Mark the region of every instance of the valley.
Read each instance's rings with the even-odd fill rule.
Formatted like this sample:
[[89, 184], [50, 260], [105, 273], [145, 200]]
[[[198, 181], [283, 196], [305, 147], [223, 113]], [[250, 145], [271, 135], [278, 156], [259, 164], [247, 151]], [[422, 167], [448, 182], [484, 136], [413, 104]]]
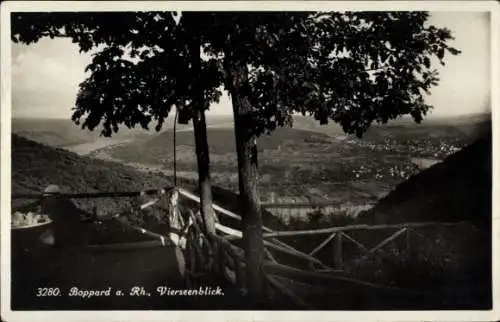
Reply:
[[[402, 118], [386, 125], [374, 125], [361, 140], [345, 134], [337, 124], [320, 126], [311, 118], [295, 116], [293, 128], [279, 128], [270, 135], [263, 136], [258, 140], [259, 158], [259, 191], [262, 203], [330, 203], [331, 207], [321, 209], [328, 213], [338, 212], [356, 214], [367, 209], [389, 193], [400, 183], [430, 166], [440, 162], [472, 141], [487, 127], [488, 118], [478, 116], [439, 120], [432, 119], [422, 124], [417, 124]], [[121, 130], [111, 138], [100, 137], [93, 132], [83, 131], [67, 121], [41, 123], [37, 126], [34, 122], [14, 122], [14, 131], [23, 136], [30, 128], [30, 138], [51, 146], [62, 148], [95, 159], [118, 162], [147, 174], [158, 173], [171, 178], [174, 174], [173, 163], [173, 124], [168, 122], [160, 132], [131, 129]], [[226, 116], [208, 118], [207, 123], [213, 185], [237, 194], [238, 190], [237, 160], [231, 119]], [[178, 125], [176, 150], [177, 158], [177, 175], [179, 184], [196, 182], [198, 176], [193, 133], [191, 125]], [[271, 209], [273, 213], [282, 219], [292, 216], [305, 218], [314, 208], [298, 209]], [[63, 144], [58, 140], [50, 142], [51, 137], [65, 138], [67, 142]]]
[[[438, 163], [473, 140], [476, 132], [472, 130], [473, 126], [464, 127], [463, 122], [432, 122], [422, 125], [402, 121], [384, 126], [374, 126], [363, 140], [340, 133], [335, 124], [314, 128], [309, 119], [297, 117], [293, 128], [280, 128], [269, 136], [264, 136], [258, 139], [259, 159], [259, 192], [263, 203], [286, 203], [329, 202], [339, 207], [351, 207], [371, 205], [391, 191], [397, 184], [433, 164]], [[90, 156], [107, 159], [120, 160], [148, 171], [152, 170], [173, 176], [173, 132], [168, 130], [147, 141], [138, 141], [127, 144], [106, 147], [92, 152]], [[232, 128], [208, 128], [212, 176], [213, 184], [238, 193], [237, 163]], [[181, 184], [183, 179], [197, 180], [197, 169], [193, 132], [177, 132], [177, 169]], [[433, 133], [436, 131], [441, 134], [437, 137]], [[473, 125], [480, 128], [481, 123]], [[391, 135], [382, 135], [387, 132]]]
[[[421, 230], [428, 242], [419, 239], [412, 243], [411, 253], [405, 253], [400, 244], [386, 247], [398, 257], [398, 263], [390, 264], [377, 255], [373, 260], [347, 269], [346, 274], [369, 281], [420, 289], [449, 289], [461, 299], [474, 287], [480, 290], [468, 303], [486, 305], [491, 277], [487, 271], [490, 266], [491, 177], [491, 140], [475, 140], [485, 129], [485, 123], [475, 123], [478, 131], [462, 132], [443, 129], [433, 124], [440, 137], [426, 135], [430, 128], [409, 127], [414, 138], [407, 137], [406, 126], [393, 128], [391, 139], [373, 131], [370, 138], [360, 140], [349, 136], [296, 129], [280, 129], [270, 136], [259, 139], [260, 171], [259, 191], [263, 202], [287, 203], [328, 202], [331, 206], [315, 209], [277, 209], [263, 205], [263, 224], [275, 230], [306, 230], [354, 224], [390, 224], [424, 222], [462, 222], [454, 228], [429, 227]], [[77, 153], [68, 151], [70, 147], [58, 147], [41, 144], [14, 134], [12, 138], [12, 194], [39, 192], [50, 184], [55, 184], [67, 193], [119, 191], [139, 191], [172, 186], [172, 131], [166, 131], [123, 141], [92, 141]], [[211, 153], [214, 203], [236, 213], [241, 213], [238, 198], [236, 163], [231, 128], [209, 128]], [[165, 221], [166, 198], [153, 207], [136, 214], [130, 210], [145, 199], [125, 198], [72, 199], [70, 204], [88, 215], [96, 209], [97, 215], [105, 217], [119, 213], [127, 214], [128, 221], [161, 234]], [[192, 132], [181, 131], [177, 133], [178, 174], [179, 184], [197, 195], [197, 177]], [[324, 240], [324, 236], [313, 235], [306, 238], [286, 238], [290, 245], [304, 252], [309, 252]], [[351, 232], [354, 238], [364, 244], [374, 246], [388, 236], [383, 231], [362, 236]], [[98, 235], [107, 241], [123, 241], [125, 237], [107, 228]], [[330, 246], [316, 256], [327, 264], [332, 259]], [[30, 205], [23, 199], [12, 199], [13, 210], [24, 209]], [[241, 223], [224, 223], [241, 231]], [[409, 277], [408, 272], [420, 274], [418, 280]], [[184, 201], [188, 207], [196, 208], [197, 204]]]

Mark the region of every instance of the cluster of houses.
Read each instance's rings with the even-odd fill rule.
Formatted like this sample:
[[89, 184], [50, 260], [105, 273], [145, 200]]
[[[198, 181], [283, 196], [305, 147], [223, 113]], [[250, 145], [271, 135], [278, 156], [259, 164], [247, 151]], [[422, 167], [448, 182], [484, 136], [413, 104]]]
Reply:
[[456, 140], [449, 140], [445, 141], [441, 140], [419, 139], [403, 141], [387, 138], [382, 143], [378, 143], [360, 140], [355, 142], [353, 141], [350, 143], [355, 143], [360, 146], [375, 151], [403, 153], [424, 157], [431, 157], [443, 159], [463, 148], [464, 144]]
[[398, 164], [392, 166], [388, 168], [380, 168], [377, 164], [373, 164], [370, 166], [366, 165], [362, 165], [357, 169], [352, 170], [353, 180], [363, 179], [368, 179], [383, 180], [388, 178], [392, 178], [400, 180], [405, 180], [415, 173], [419, 172], [419, 167], [416, 163], [409, 162], [408, 163]]
[[438, 162], [444, 159], [448, 156], [459, 151], [465, 145], [457, 140], [440, 141], [427, 139], [421, 139], [403, 141], [386, 138], [382, 143], [378, 143], [359, 140], [354, 142], [359, 146], [369, 149], [373, 151], [403, 154], [414, 158], [409, 158], [407, 162], [396, 164], [390, 167], [382, 167], [378, 164], [372, 164], [362, 165], [357, 169], [352, 170], [352, 180], [363, 179], [370, 179], [381, 180], [389, 178], [394, 178], [404, 180], [428, 166], [422, 166], [421, 162], [415, 162], [421, 160], [428, 161], [432, 163]]

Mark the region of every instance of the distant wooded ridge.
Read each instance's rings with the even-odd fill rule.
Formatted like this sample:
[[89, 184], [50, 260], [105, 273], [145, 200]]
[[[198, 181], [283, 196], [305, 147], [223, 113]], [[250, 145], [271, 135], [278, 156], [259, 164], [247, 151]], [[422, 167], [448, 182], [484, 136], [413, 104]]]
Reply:
[[[75, 124], [68, 118], [35, 118], [13, 117], [11, 131], [15, 133], [30, 131], [50, 131], [61, 132], [65, 130], [81, 130], [80, 126]], [[452, 116], [429, 116], [423, 120], [421, 124], [417, 124], [410, 118], [404, 118], [404, 117], [389, 121], [389, 123], [383, 126], [387, 127], [402, 125], [402, 124], [420, 126], [448, 123], [458, 123], [462, 124], [467, 123], [479, 123], [491, 120], [491, 113], [476, 113], [471, 114]], [[326, 125], [320, 125], [313, 117], [298, 115], [293, 115], [293, 127], [297, 129], [303, 129], [310, 130], [314, 129], [327, 131], [338, 130], [333, 133], [344, 134], [340, 126], [332, 122]], [[207, 115], [207, 126], [216, 126], [233, 127], [233, 119], [232, 115]], [[151, 122], [149, 131], [144, 130], [138, 126], [131, 129], [121, 126], [119, 132], [113, 135], [118, 136], [129, 132], [152, 133], [157, 133], [154, 129], [154, 122]], [[99, 137], [100, 131], [99, 127], [92, 131], [86, 130], [80, 131], [88, 137]], [[173, 118], [167, 118], [161, 131], [168, 131], [173, 129]], [[191, 125], [178, 124], [177, 129], [190, 128]], [[372, 127], [378, 127], [376, 123]]]

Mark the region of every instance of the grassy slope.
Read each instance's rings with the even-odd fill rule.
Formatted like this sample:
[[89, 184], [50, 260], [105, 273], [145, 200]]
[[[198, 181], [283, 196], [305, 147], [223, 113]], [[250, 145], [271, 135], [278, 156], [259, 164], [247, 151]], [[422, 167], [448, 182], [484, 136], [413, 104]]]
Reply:
[[[64, 192], [72, 193], [81, 192], [114, 191], [131, 191], [165, 186], [169, 185], [169, 180], [165, 177], [148, 174], [139, 173], [130, 168], [120, 164], [82, 157], [62, 149], [53, 148], [24, 138], [14, 134], [12, 138], [12, 193], [19, 193], [38, 192], [50, 184], [58, 184]], [[90, 210], [94, 204], [99, 205], [99, 209], [104, 213], [116, 211], [123, 203], [116, 199], [96, 200], [80, 203], [86, 210]], [[21, 202], [16, 201], [13, 206]]]
[[[467, 221], [468, 223], [446, 228], [432, 227], [417, 230], [422, 236], [412, 235], [411, 243], [415, 254], [413, 258], [397, 265], [386, 271], [392, 279], [396, 278], [398, 284], [411, 285], [416, 283], [415, 287], [443, 287], [453, 301], [467, 305], [489, 306], [491, 302], [491, 254], [492, 186], [491, 177], [492, 148], [491, 135], [477, 140], [472, 144], [451, 156], [444, 161], [425, 170], [399, 185], [393, 192], [378, 202], [374, 208], [361, 216], [362, 222], [387, 223], [429, 221]], [[410, 269], [412, 276], [407, 275]]]
[[[39, 192], [50, 184], [56, 184], [60, 186], [63, 192], [73, 193], [80, 192], [119, 191], [136, 191], [146, 189], [153, 189], [171, 186], [172, 179], [161, 174], [150, 172], [140, 172], [133, 168], [119, 163], [99, 160], [88, 157], [82, 157], [62, 149], [54, 148], [34, 142], [14, 134], [12, 138], [12, 194]], [[101, 215], [112, 214], [129, 208], [132, 201], [131, 198], [104, 198], [102, 199], [74, 200], [76, 204], [85, 211], [91, 211], [95, 205]], [[238, 199], [236, 194], [220, 188], [213, 187], [214, 201], [227, 209], [238, 212]], [[189, 190], [197, 192], [197, 183], [193, 181], [182, 180], [182, 185]], [[277, 220], [271, 217], [270, 213], [264, 211], [264, 219], [267, 224], [275, 226], [280, 224]], [[26, 204], [27, 200], [13, 200], [13, 208]]]
[[[143, 158], [152, 157], [159, 153], [161, 155], [173, 148], [173, 131], [166, 131], [145, 142], [132, 143], [125, 146], [113, 149], [113, 155], [119, 158], [125, 158], [129, 155], [127, 151], [133, 150], [134, 154]], [[258, 143], [259, 149], [275, 149], [286, 140], [292, 141], [297, 140], [302, 140], [313, 137], [326, 137], [325, 135], [305, 130], [299, 130], [291, 128], [279, 128], [271, 135], [265, 135], [260, 138]], [[208, 128], [207, 133], [211, 153], [216, 154], [232, 153], [236, 151], [235, 144], [235, 139], [233, 129], [227, 128]], [[183, 131], [177, 133], [176, 137], [177, 147], [184, 146], [195, 147], [193, 131]], [[137, 163], [141, 160], [133, 160]]]
[[473, 144], [450, 156], [443, 162], [435, 165], [413, 176], [408, 180], [399, 185], [391, 194], [379, 201], [375, 208], [368, 215], [372, 216], [374, 221], [379, 222], [413, 221], [432, 220], [453, 221], [458, 220], [491, 221], [492, 155], [491, 138], [477, 139]]

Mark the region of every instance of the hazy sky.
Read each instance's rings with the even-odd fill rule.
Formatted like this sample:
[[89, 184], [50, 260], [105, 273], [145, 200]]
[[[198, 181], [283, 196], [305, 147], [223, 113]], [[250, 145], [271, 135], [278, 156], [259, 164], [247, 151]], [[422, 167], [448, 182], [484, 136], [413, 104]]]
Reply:
[[[90, 60], [90, 55], [78, 53], [78, 47], [68, 39], [43, 39], [37, 43], [29, 46], [16, 44], [12, 44], [12, 117], [36, 117], [69, 118], [74, 105], [78, 86], [86, 77], [84, 70]], [[458, 56], [447, 56], [446, 66], [442, 67], [437, 65], [441, 76], [440, 86], [434, 88], [427, 102], [435, 106], [432, 115], [439, 116], [465, 114], [490, 110], [490, 46], [489, 13], [473, 12], [435, 12], [429, 22], [438, 27], [449, 27], [456, 38], [452, 45], [463, 52]], [[231, 114], [231, 105], [226, 95], [219, 104], [211, 106], [210, 114]]]

